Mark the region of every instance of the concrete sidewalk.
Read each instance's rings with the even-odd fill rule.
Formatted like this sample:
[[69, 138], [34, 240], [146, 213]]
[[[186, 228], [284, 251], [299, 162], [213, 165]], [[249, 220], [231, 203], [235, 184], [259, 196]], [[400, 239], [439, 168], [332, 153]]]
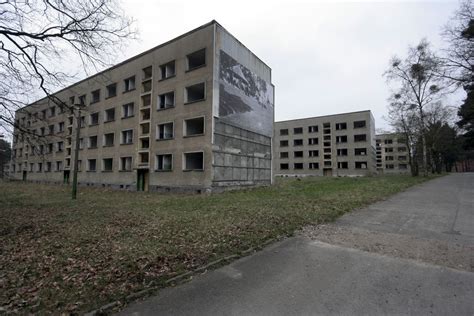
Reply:
[[[474, 174], [455, 174], [428, 182], [363, 209], [344, 216], [334, 224], [317, 227], [309, 227], [299, 236], [285, 240], [249, 257], [243, 258], [227, 266], [200, 276], [183, 285], [162, 290], [157, 296], [130, 306], [120, 313], [124, 315], [339, 315], [429, 314], [446, 315], [474, 315], [474, 263]], [[455, 249], [457, 255], [451, 256], [449, 249]], [[447, 258], [454, 258], [451, 263]]]

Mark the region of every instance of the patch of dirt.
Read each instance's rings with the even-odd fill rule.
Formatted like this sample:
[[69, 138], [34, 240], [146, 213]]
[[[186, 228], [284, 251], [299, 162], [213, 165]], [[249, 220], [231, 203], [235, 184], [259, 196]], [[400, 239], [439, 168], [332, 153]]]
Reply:
[[359, 228], [354, 228], [332, 224], [325, 225], [308, 226], [298, 233], [299, 235], [323, 242], [331, 244], [357, 249], [368, 252], [381, 254], [393, 257], [412, 259], [423, 262], [465, 271], [474, 272], [474, 245], [467, 245], [459, 243], [429, 239], [420, 238], [412, 236], [390, 233], [371, 231]]

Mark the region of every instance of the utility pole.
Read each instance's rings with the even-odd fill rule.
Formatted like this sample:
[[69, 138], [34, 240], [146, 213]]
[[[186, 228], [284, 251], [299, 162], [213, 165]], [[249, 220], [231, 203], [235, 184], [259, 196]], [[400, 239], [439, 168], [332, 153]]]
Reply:
[[77, 185], [78, 167], [79, 143], [80, 138], [81, 118], [81, 107], [84, 107], [85, 105], [81, 103], [82, 104], [76, 104], [73, 106], [77, 106], [76, 127], [75, 148], [73, 163], [73, 175], [72, 194], [72, 198], [74, 201], [77, 197]]

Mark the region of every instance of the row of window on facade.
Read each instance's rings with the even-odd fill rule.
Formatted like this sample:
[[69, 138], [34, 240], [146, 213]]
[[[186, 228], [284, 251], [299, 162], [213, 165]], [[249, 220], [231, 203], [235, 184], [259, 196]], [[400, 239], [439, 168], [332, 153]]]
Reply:
[[[406, 164], [398, 164], [398, 169], [401, 170], [406, 170], [408, 169], [408, 165]], [[393, 164], [385, 164], [385, 169], [395, 169], [395, 165]], [[377, 164], [377, 168], [382, 168], [382, 164]]]
[[[203, 152], [188, 152], [183, 154], [183, 162], [182, 171], [197, 171], [204, 170], [204, 156]], [[56, 161], [55, 163], [51, 162], [45, 162], [29, 163], [29, 168], [28, 171], [33, 172], [52, 172], [54, 171], [59, 172], [64, 170], [63, 165], [63, 161]], [[155, 156], [155, 171], [173, 171], [173, 154], [159, 154]], [[121, 157], [120, 156], [118, 170], [121, 171], [132, 171], [133, 167], [133, 160], [131, 156]], [[114, 158], [103, 158], [102, 160], [101, 171], [106, 172], [110, 172], [114, 171]], [[90, 172], [94, 172], [98, 171], [98, 159], [87, 159], [86, 171]], [[82, 171], [82, 160], [78, 160], [78, 171]], [[71, 160], [66, 158], [66, 166], [68, 169], [71, 165]], [[18, 171], [20, 173], [22, 164], [18, 164]], [[26, 162], [24, 163], [25, 169], [28, 165]]]
[[[366, 134], [357, 134], [359, 135], [354, 135], [353, 140], [355, 142], [363, 142], [367, 141], [367, 137]], [[344, 135], [340, 135], [342, 136], [336, 136], [335, 141], [336, 139], [336, 144], [348, 143], [348, 136]], [[307, 145], [318, 145], [319, 143], [319, 139], [318, 137], [314, 137], [312, 138], [308, 138], [307, 141]], [[294, 139], [293, 142], [293, 146], [303, 146], [304, 144], [304, 139]], [[323, 141], [323, 145], [326, 146], [330, 146], [331, 144], [331, 140], [330, 136], [328, 137], [324, 136]], [[280, 147], [288, 147], [290, 142], [288, 141], [290, 140], [280, 140]]]
[[[186, 72], [206, 66], [206, 52], [204, 48], [186, 56]], [[199, 99], [204, 99], [204, 82], [191, 86], [185, 88], [187, 102], [194, 102]], [[176, 76], [176, 59], [159, 66], [159, 72], [160, 76], [159, 80], [165, 80]], [[44, 119], [64, 113], [66, 107], [58, 105], [59, 111], [56, 111], [56, 105], [36, 113], [30, 113], [29, 120], [32, 116], [35, 119]], [[153, 76], [153, 71], [152, 66], [142, 69], [142, 81], [148, 81], [142, 85], [142, 93], [151, 92], [151, 80]], [[127, 93], [136, 89], [136, 76], [132, 76], [123, 80], [123, 93]], [[106, 99], [117, 96], [117, 82], [106, 86]], [[97, 89], [91, 92], [89, 104], [93, 104], [101, 101], [101, 89]], [[78, 103], [84, 105], [87, 103], [87, 95], [85, 94], [78, 97]], [[69, 100], [70, 105], [76, 105], [76, 96], [71, 96]], [[26, 117], [23, 117], [17, 124], [21, 124], [25, 126]], [[26, 121], [27, 128], [31, 125], [31, 121]], [[169, 103], [171, 95], [168, 92], [167, 98]], [[166, 108], [170, 106], [162, 105], [158, 107]], [[174, 107], [174, 91], [173, 93], [173, 105]], [[163, 97], [160, 95], [159, 100]]]
[[[313, 170], [319, 170], [320, 168], [320, 163], [318, 162], [310, 162], [308, 163], [292, 163], [294, 164], [286, 163], [280, 163], [280, 170], [290, 170], [291, 165], [293, 168], [293, 170], [302, 170], [306, 169]], [[354, 162], [353, 165], [355, 169], [367, 169], [367, 162], [363, 161], [358, 161], [360, 162]], [[349, 162], [337, 162], [337, 169], [349, 169]], [[333, 165], [331, 161], [326, 161], [322, 164], [324, 168], [328, 167], [333, 167]]]
[[[395, 156], [385, 156], [385, 161], [393, 161], [395, 160]], [[401, 161], [405, 161], [407, 160], [407, 156], [398, 156], [398, 160]], [[381, 162], [382, 160], [382, 158], [378, 156], [377, 157], [377, 162]]]
[[[367, 148], [355, 148], [352, 153], [356, 156], [366, 156], [367, 154]], [[345, 148], [344, 148], [337, 149], [336, 154], [338, 157], [348, 156], [349, 152], [349, 150]], [[332, 151], [330, 148], [327, 148], [323, 150], [323, 155], [324, 159], [331, 159], [331, 155]], [[308, 151], [307, 152], [307, 157], [319, 157], [319, 150], [310, 150]], [[293, 151], [293, 155], [291, 155], [295, 158], [301, 158], [305, 157], [304, 155], [305, 151]], [[280, 152], [280, 156], [279, 154], [280, 159], [286, 159], [290, 156], [289, 152]]]
[[[390, 153], [395, 152], [395, 148], [393, 147], [387, 147], [389, 148], [384, 148], [384, 152], [386, 153]], [[396, 148], [398, 152], [406, 152], [407, 150], [407, 148], [405, 147], [399, 147], [397, 148]], [[380, 153], [381, 151], [381, 149], [377, 149], [377, 152]]]
[[[383, 142], [385, 145], [389, 145], [394, 143], [394, 139], [384, 139]], [[396, 142], [400, 144], [405, 144], [405, 140], [402, 138], [398, 138], [400, 139], [396, 139]], [[376, 144], [377, 146], [381, 146], [382, 139], [376, 139]]]
[[[353, 127], [354, 129], [366, 127], [366, 123], [365, 119], [360, 121], [354, 121], [353, 123]], [[317, 125], [312, 125], [307, 127], [307, 132], [310, 133], [315, 133], [319, 132], [319, 126]], [[341, 123], [336, 123], [335, 126], [335, 130], [347, 130], [347, 123], [343, 122]], [[304, 128], [302, 127], [296, 127], [292, 129], [293, 135], [303, 134], [304, 132]], [[284, 136], [289, 135], [290, 130], [288, 129], [280, 129], [279, 132], [280, 136]], [[328, 128], [330, 131], [330, 123], [324, 123], [323, 126], [324, 129], [326, 134], [328, 133], [327, 130]]]

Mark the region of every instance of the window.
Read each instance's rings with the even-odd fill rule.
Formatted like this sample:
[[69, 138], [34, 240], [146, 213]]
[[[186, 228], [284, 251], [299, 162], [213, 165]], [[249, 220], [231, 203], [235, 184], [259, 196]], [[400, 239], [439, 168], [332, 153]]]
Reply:
[[96, 159], [88, 159], [88, 163], [87, 170], [93, 172], [97, 171], [96, 170]]
[[367, 169], [367, 162], [355, 162], [355, 169]]
[[385, 156], [385, 160], [388, 161], [393, 161], [394, 159], [394, 157], [392, 156]]
[[303, 139], [295, 139], [293, 143], [294, 146], [302, 146], [303, 144]]
[[100, 89], [94, 91], [92, 91], [91, 96], [91, 104], [94, 103], [96, 103], [100, 101]]
[[107, 172], [113, 171], [113, 158], [106, 158], [104, 159], [103, 160], [103, 167], [102, 171]]
[[401, 161], [406, 161], [407, 159], [407, 157], [405, 156], [398, 156], [398, 160]]
[[407, 151], [406, 147], [398, 147], [398, 152], [406, 152]]
[[391, 139], [385, 139], [384, 142], [384, 144], [392, 144], [393, 142], [393, 140]]
[[319, 163], [315, 162], [310, 162], [309, 165], [309, 169], [316, 170], [314, 169], [319, 169]]
[[34, 171], [34, 163], [30, 163], [29, 171], [32, 172]]
[[324, 159], [331, 159], [331, 155], [329, 154], [325, 154], [324, 157]]
[[[78, 160], [77, 165], [77, 169], [78, 171], [82, 171], [82, 160]], [[68, 159], [66, 161], [68, 166], [70, 164], [70, 160]]]
[[86, 105], [86, 95], [81, 95], [83, 96], [79, 96], [79, 104], [82, 105]]
[[38, 163], [37, 168], [38, 166], [37, 170], [38, 172], [42, 172], [43, 170], [42, 169], [42, 165], [43, 167], [42, 163]]
[[345, 135], [341, 136], [336, 136], [336, 142], [337, 144], [342, 143], [347, 143], [347, 136]]
[[63, 167], [63, 162], [61, 161], [56, 161], [56, 169], [54, 170], [58, 171], [62, 171]]
[[73, 125], [73, 117], [72, 116], [68, 118], [68, 125]]
[[83, 149], [84, 147], [84, 140], [85, 139], [81, 138], [79, 140], [79, 149]]
[[80, 128], [84, 128], [86, 125], [85, 116], [81, 116], [80, 119]]
[[148, 66], [148, 67], [142, 69], [142, 80], [144, 80], [151, 79], [153, 74], [152, 70], [152, 66]]
[[42, 110], [41, 113], [41, 117], [42, 119], [46, 119], [47, 115], [47, 110]]
[[340, 148], [342, 149], [337, 149], [337, 156], [347, 156], [348, 154], [348, 149], [344, 148]]
[[204, 117], [198, 117], [200, 118], [196, 118], [185, 120], [184, 123], [184, 136], [190, 136], [203, 135], [204, 133]]
[[280, 152], [280, 159], [288, 158], [289, 156], [288, 152]]
[[115, 120], [115, 108], [111, 108], [106, 110], [105, 111], [105, 117], [104, 122], [110, 122]]
[[294, 128], [293, 131], [294, 134], [302, 134], [303, 132], [303, 128], [301, 127], [296, 127], [298, 128]]
[[124, 80], [124, 92], [126, 92], [130, 91], [135, 90], [135, 75]]
[[399, 164], [399, 169], [402, 170], [406, 170], [407, 168], [407, 164]]
[[203, 82], [204, 83], [199, 83], [185, 88], [186, 102], [187, 103], [189, 103], [201, 101], [205, 99], [205, 83]]
[[366, 121], [364, 120], [360, 121], [354, 121], [353, 126], [355, 128], [362, 128], [366, 127]]
[[360, 134], [358, 135], [354, 135], [354, 142], [362, 142], [367, 140], [366, 138], [366, 134]]
[[164, 109], [171, 108], [175, 106], [175, 96], [174, 91], [172, 92], [170, 92], [159, 95], [158, 102], [158, 109]]
[[122, 118], [126, 118], [133, 117], [134, 113], [134, 103], [132, 102], [133, 103], [129, 103], [122, 105]]
[[348, 169], [348, 162], [338, 162], [337, 168], [340, 169]]
[[92, 113], [90, 116], [90, 126], [99, 124], [99, 112], [95, 112], [97, 113]]
[[204, 157], [203, 152], [195, 152], [191, 153], [185, 153], [184, 156], [184, 170], [203, 170], [204, 168], [203, 161], [204, 163]]
[[288, 147], [288, 140], [281, 140], [280, 143], [280, 147]]
[[335, 129], [338, 130], [346, 130], [347, 128], [347, 123], [336, 123], [335, 125]]
[[132, 169], [132, 157], [121, 157], [120, 160], [120, 171], [131, 171]]
[[64, 132], [65, 127], [65, 123], [63, 122], [59, 122], [58, 125], [58, 132], [60, 133]]
[[394, 169], [394, 165], [392, 164], [386, 164], [385, 167], [387, 169]]
[[173, 77], [176, 73], [175, 68], [175, 61], [170, 61], [172, 62], [169, 62], [160, 66], [160, 68], [161, 80], [162, 80]]
[[281, 164], [280, 165], [280, 170], [288, 170], [289, 168], [289, 164], [287, 163], [283, 163]]
[[159, 171], [171, 171], [172, 169], [172, 155], [170, 154], [162, 154], [156, 156], [156, 170]]
[[309, 138], [308, 140], [308, 144], [311, 145], [317, 145], [318, 143], [318, 138]]
[[297, 158], [302, 158], [303, 156], [303, 151], [294, 151], [294, 157]]
[[47, 153], [49, 154], [53, 152], [53, 143], [49, 143], [47, 146], [49, 147], [47, 147], [48, 151]]
[[289, 134], [289, 133], [288, 129], [280, 129], [280, 136], [285, 136]]
[[74, 105], [75, 103], [75, 96], [71, 96], [69, 99], [69, 101], [70, 105]]
[[106, 133], [108, 134], [104, 134], [104, 140], [103, 147], [107, 147], [114, 146], [114, 133]]
[[205, 54], [206, 52], [205, 48], [195, 52], [188, 55], [187, 56], [187, 71], [192, 70], [206, 65], [206, 58]]
[[312, 126], [309, 126], [308, 129], [308, 133], [314, 133], [318, 132], [318, 126], [316, 125]]
[[157, 127], [157, 132], [156, 139], [159, 140], [171, 139], [174, 137], [173, 132], [174, 127], [174, 123], [170, 122], [170, 123], [159, 124]]
[[50, 135], [54, 134], [55, 128], [54, 130], [54, 125], [49, 125], [48, 130], [49, 128], [49, 133]]
[[117, 85], [118, 84], [115, 83], [111, 84], [106, 87], [107, 91], [107, 98], [111, 98], [116, 96], [117, 94]]
[[91, 149], [97, 148], [98, 144], [98, 137], [96, 136], [90, 136], [89, 139], [88, 148]]
[[393, 152], [393, 148], [389, 147], [391, 148], [385, 148], [385, 153], [389, 153]]
[[132, 144], [133, 142], [133, 131], [132, 129], [130, 130], [125, 130], [121, 132], [121, 144]]
[[50, 162], [46, 162], [45, 171], [46, 172], [51, 172], [52, 170], [52, 163]]
[[299, 170], [303, 169], [303, 163], [294, 163], [294, 168], [295, 170]]
[[50, 117], [54, 117], [56, 114], [56, 107], [54, 106], [50, 108]]
[[64, 149], [64, 142], [60, 141], [61, 142], [57, 142], [57, 152], [62, 152]]
[[354, 151], [354, 155], [359, 156], [366, 156], [367, 154], [367, 148], [355, 148]]
[[311, 150], [308, 152], [310, 158], [311, 157], [318, 157], [319, 155], [319, 151], [317, 150]]

